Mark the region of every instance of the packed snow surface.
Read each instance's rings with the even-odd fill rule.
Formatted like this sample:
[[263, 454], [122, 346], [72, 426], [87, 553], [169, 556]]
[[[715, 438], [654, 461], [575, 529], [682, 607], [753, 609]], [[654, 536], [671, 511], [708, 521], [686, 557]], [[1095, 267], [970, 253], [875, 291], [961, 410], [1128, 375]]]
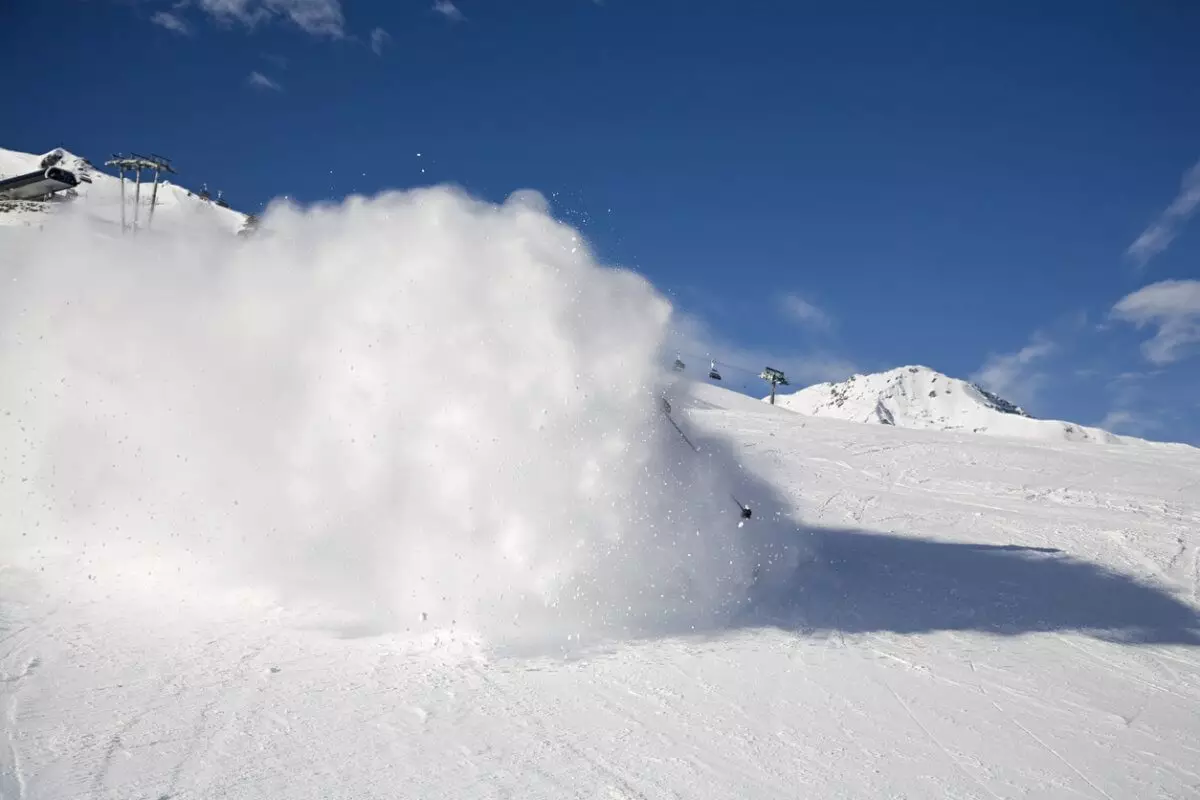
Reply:
[[[1176, 798], [1200, 795], [1200, 621], [1197, 607], [1200, 450], [990, 437], [807, 417], [708, 385], [668, 382], [670, 307], [640, 276], [598, 266], [575, 232], [549, 219], [539, 197], [524, 192], [495, 207], [440, 188], [309, 209], [272, 207], [258, 236], [115, 237], [85, 218], [55, 220], [55, 235], [17, 230], [0, 249], [0, 794], [7, 798], [779, 798]], [[660, 413], [665, 393], [679, 432]], [[742, 522], [733, 496], [755, 510]]]
[[776, 396], [776, 405], [807, 415], [908, 428], [965, 431], [999, 436], [1060, 441], [1151, 444], [1142, 440], [1068, 422], [1032, 418], [1023, 409], [971, 383], [950, 377], [924, 366], [906, 366], [880, 373], [853, 376], [842, 382], [817, 384], [790, 394]]

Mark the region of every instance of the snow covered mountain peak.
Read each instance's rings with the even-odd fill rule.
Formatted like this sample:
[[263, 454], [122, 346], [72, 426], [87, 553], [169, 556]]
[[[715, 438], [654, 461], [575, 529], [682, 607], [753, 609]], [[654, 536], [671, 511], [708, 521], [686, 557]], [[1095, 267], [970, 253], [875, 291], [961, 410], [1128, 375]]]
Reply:
[[1130, 440], [1098, 429], [1060, 421], [1035, 419], [1019, 406], [970, 382], [950, 377], [926, 366], [909, 365], [878, 373], [866, 375], [857, 374], [842, 382], [818, 384], [776, 399], [779, 406], [811, 416], [831, 417], [864, 423], [891, 425], [904, 428], [954, 430], [1011, 437], [1071, 441], [1125, 442]]
[[[842, 382], [819, 384], [790, 396], [785, 406], [813, 415], [821, 414], [909, 427], [944, 427], [940, 425], [906, 424], [895, 419], [898, 412], [902, 420], [912, 422], [943, 422], [962, 417], [964, 411], [974, 411], [975, 407], [1025, 417], [1031, 416], [1018, 406], [971, 383], [949, 377], [924, 365], [908, 365], [883, 372], [867, 375], [857, 374]], [[831, 414], [828, 409], [838, 409], [843, 413]]]
[[83, 180], [89, 181], [95, 171], [95, 167], [86, 159], [60, 147], [40, 156], [39, 165], [43, 167], [58, 166], [71, 171]]

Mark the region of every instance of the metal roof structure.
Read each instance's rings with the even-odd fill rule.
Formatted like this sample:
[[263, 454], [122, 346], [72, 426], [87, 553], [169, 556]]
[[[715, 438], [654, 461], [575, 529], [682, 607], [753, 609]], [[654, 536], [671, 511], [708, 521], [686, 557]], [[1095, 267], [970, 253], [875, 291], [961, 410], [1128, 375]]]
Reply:
[[136, 233], [140, 208], [140, 197], [141, 175], [143, 170], [153, 171], [153, 186], [147, 222], [147, 229], [151, 224], [155, 208], [160, 173], [176, 174], [167, 157], [151, 154], [147, 156], [131, 152], [129, 156], [116, 154], [104, 164], [118, 169], [121, 182], [121, 198], [122, 232], [127, 229], [125, 217], [125, 174], [127, 169], [135, 174], [134, 216], [132, 230]]

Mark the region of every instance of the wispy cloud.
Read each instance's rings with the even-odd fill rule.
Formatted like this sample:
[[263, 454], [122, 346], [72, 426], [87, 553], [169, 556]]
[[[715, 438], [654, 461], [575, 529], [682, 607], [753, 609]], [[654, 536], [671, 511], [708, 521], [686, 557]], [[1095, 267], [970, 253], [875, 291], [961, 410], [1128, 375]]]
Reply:
[[1144, 267], [1156, 256], [1167, 249], [1176, 236], [1180, 227], [1186, 223], [1200, 204], [1200, 161], [1185, 173], [1182, 179], [1180, 191], [1174, 199], [1158, 217], [1127, 249], [1127, 255], [1135, 261], [1139, 267]]
[[1158, 326], [1155, 336], [1142, 344], [1142, 352], [1152, 363], [1161, 365], [1178, 361], [1193, 351], [1196, 344], [1200, 342], [1200, 280], [1167, 280], [1148, 285], [1122, 298], [1112, 309], [1112, 315], [1139, 328], [1149, 325]]
[[465, 21], [465, 16], [452, 0], [435, 0], [432, 10], [452, 21], [457, 22]]
[[179, 34], [184, 35], [190, 35], [191, 29], [184, 19], [176, 14], [168, 11], [159, 11], [150, 16], [150, 21], [154, 24]]
[[828, 313], [798, 293], [787, 293], [780, 298], [780, 305], [782, 313], [791, 321], [819, 330], [829, 330], [833, 324], [833, 319]]
[[282, 91], [282, 86], [278, 83], [265, 75], [257, 71], [252, 71], [247, 78], [247, 84], [252, 87], [257, 89], [275, 91]]
[[1057, 351], [1057, 346], [1041, 331], [1034, 333], [1028, 344], [1016, 352], [989, 355], [980, 369], [970, 376], [970, 380], [1008, 400], [1027, 406], [1033, 402], [1045, 379], [1045, 374], [1039, 369], [1039, 362]]
[[1157, 420], [1148, 415], [1128, 409], [1115, 409], [1109, 411], [1098, 424], [1101, 429], [1116, 433], [1124, 433], [1134, 435], [1140, 435], [1162, 426]]
[[197, 0], [197, 6], [222, 23], [238, 23], [251, 28], [261, 23], [275, 19], [285, 19], [310, 34], [340, 38], [344, 36], [344, 16], [339, 0]]
[[376, 27], [370, 32], [369, 42], [371, 50], [377, 55], [382, 55], [383, 51], [390, 43], [392, 38], [388, 32], [380, 27]]

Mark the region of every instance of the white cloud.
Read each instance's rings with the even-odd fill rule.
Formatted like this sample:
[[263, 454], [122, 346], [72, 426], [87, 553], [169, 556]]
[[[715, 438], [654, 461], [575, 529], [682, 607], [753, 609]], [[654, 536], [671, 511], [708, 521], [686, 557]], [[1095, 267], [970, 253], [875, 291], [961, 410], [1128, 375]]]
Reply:
[[190, 35], [191, 31], [190, 26], [179, 16], [173, 13], [166, 11], [158, 11], [150, 17], [151, 22], [166, 29], [182, 35]]
[[370, 49], [377, 55], [381, 55], [385, 47], [390, 44], [392, 38], [388, 32], [380, 27], [375, 27], [370, 34]]
[[782, 296], [780, 301], [782, 310], [786, 317], [792, 321], [817, 329], [826, 330], [832, 327], [833, 321], [831, 316], [825, 311], [797, 293], [789, 293]]
[[1166, 280], [1146, 286], [1122, 298], [1112, 309], [1113, 316], [1141, 328], [1147, 325], [1156, 325], [1158, 329], [1154, 337], [1142, 344], [1142, 352], [1154, 364], [1166, 364], [1182, 359], [1195, 343], [1200, 343], [1200, 280]]
[[1143, 414], [1127, 409], [1115, 409], [1108, 412], [1098, 425], [1101, 429], [1121, 433], [1139, 435], [1159, 427], [1159, 422]]
[[460, 22], [465, 20], [465, 16], [452, 0], [435, 0], [431, 10], [442, 15], [451, 21]]
[[1179, 192], [1173, 201], [1145, 231], [1127, 249], [1126, 254], [1143, 267], [1153, 258], [1167, 248], [1176, 236], [1180, 227], [1190, 218], [1200, 203], [1200, 161], [1184, 174]]
[[341, 38], [344, 34], [344, 19], [340, 0], [197, 0], [198, 7], [223, 22], [237, 22], [249, 27], [277, 18], [286, 19], [308, 33]]
[[252, 87], [259, 89], [275, 91], [282, 91], [281, 85], [270, 78], [257, 71], [252, 71], [247, 79], [247, 83]]
[[1041, 332], [1035, 332], [1026, 346], [1013, 353], [989, 355], [982, 367], [970, 376], [970, 380], [1010, 401], [1026, 406], [1032, 403], [1046, 376], [1037, 369], [1038, 362], [1055, 352], [1057, 346]]

